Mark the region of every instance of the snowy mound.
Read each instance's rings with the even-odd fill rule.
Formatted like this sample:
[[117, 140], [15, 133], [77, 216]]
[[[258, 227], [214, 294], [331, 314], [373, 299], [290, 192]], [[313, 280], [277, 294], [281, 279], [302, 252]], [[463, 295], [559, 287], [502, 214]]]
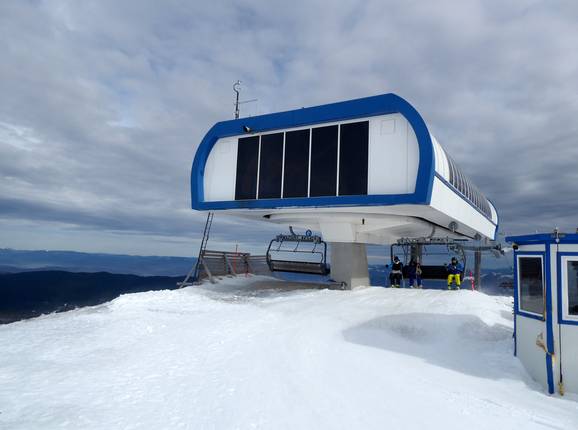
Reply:
[[229, 429], [233, 428], [292, 429], [443, 429], [578, 428], [578, 404], [576, 398], [562, 399], [545, 395], [537, 384], [531, 381], [512, 353], [511, 299], [467, 291], [401, 290], [372, 288], [349, 291], [306, 289], [265, 278], [254, 277], [227, 280], [217, 285], [125, 295], [105, 305], [0, 326], [0, 340], [3, 352], [0, 362], [0, 428], [21, 429], [174, 429]]

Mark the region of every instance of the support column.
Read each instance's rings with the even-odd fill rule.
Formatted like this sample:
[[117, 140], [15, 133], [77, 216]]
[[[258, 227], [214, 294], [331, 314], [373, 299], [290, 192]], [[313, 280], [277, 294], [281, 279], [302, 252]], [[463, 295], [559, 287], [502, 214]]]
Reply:
[[481, 266], [482, 256], [481, 249], [479, 248], [474, 251], [475, 260], [474, 269], [474, 277], [475, 287], [478, 291], [482, 291], [481, 280]]
[[351, 289], [363, 286], [370, 286], [366, 248], [365, 244], [334, 242], [329, 245], [331, 245], [331, 278], [336, 281], [345, 283], [345, 289]]
[[422, 254], [423, 246], [420, 244], [413, 244], [415, 245], [411, 245], [411, 259], [413, 259], [418, 262], [422, 263]]

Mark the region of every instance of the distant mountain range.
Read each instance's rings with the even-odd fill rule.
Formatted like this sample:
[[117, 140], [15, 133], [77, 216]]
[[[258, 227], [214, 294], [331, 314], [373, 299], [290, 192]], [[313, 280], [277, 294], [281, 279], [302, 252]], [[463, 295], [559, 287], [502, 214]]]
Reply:
[[[9, 249], [0, 249], [0, 324], [40, 315], [46, 313], [64, 311], [84, 306], [92, 306], [112, 300], [122, 294], [164, 289], [175, 289], [177, 282], [182, 280], [197, 259], [193, 258], [152, 256], [143, 257], [139, 256], [104, 254], [96, 254], [66, 251], [24, 251]], [[482, 286], [484, 291], [491, 294], [512, 294], [512, 275], [510, 269], [486, 270], [482, 276]], [[371, 285], [376, 286], [390, 284], [386, 279], [388, 273], [382, 265], [369, 265]], [[281, 279], [312, 281], [323, 281], [323, 279], [312, 275], [285, 274], [279, 273]], [[445, 288], [444, 281], [423, 281], [426, 288]]]
[[91, 306], [110, 301], [122, 294], [141, 292], [154, 290], [175, 289], [177, 281], [182, 281], [183, 277], [172, 277], [160, 276], [146, 277], [134, 275], [124, 275], [101, 272], [97, 273], [77, 273], [61, 271], [30, 271], [28, 272], [0, 274], [0, 324], [37, 316], [47, 313], [65, 311], [84, 306]]
[[0, 249], [0, 273], [14, 273], [26, 271], [51, 270], [56, 270], [72, 272], [106, 272], [120, 274], [131, 274], [145, 276], [183, 276], [188, 272], [195, 262], [197, 258], [153, 256], [138, 256], [95, 253], [87, 253], [68, 251], [31, 251], [8, 249]]

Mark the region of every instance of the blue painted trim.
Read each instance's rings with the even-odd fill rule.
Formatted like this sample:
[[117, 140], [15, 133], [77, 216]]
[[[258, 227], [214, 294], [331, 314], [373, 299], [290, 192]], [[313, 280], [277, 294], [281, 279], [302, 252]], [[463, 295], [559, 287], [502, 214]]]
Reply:
[[[485, 217], [491, 224], [497, 227], [497, 224], [493, 222], [492, 218], [488, 216], [483, 212], [461, 192], [442, 176], [437, 172], [435, 172], [435, 176], [444, 184], [450, 188], [459, 197], [466, 202], [479, 213]], [[494, 238], [495, 240], [495, 233]]]
[[[304, 207], [364, 206], [379, 205], [414, 204], [430, 204], [435, 166], [433, 148], [430, 135], [424, 120], [413, 106], [396, 94], [385, 94], [376, 96], [290, 111], [220, 122], [214, 125], [203, 139], [197, 150], [191, 172], [191, 204], [193, 209], [202, 210], [276, 208], [297, 206]], [[213, 147], [219, 138], [244, 135], [243, 126], [250, 127], [253, 133], [307, 126], [394, 113], [398, 113], [405, 117], [414, 130], [418, 141], [420, 157], [415, 192], [401, 195], [384, 195], [338, 196], [293, 199], [276, 199], [204, 202], [204, 175], [206, 162]]]
[[558, 305], [557, 313], [558, 319], [558, 324], [569, 325], [574, 325], [578, 326], [578, 321], [572, 320], [568, 320], [564, 319], [563, 312], [564, 306], [567, 305], [567, 302], [563, 296], [562, 287], [562, 257], [569, 256], [573, 256], [578, 257], [578, 251], [572, 252], [564, 251], [566, 252], [557, 252], [557, 259], [556, 263], [557, 271], [557, 283]]
[[532, 319], [537, 320], [543, 322], [545, 322], [545, 317], [536, 314], [525, 312], [527, 311], [519, 310], [516, 313], [516, 315], [523, 316], [523, 317]]
[[554, 381], [552, 356], [555, 354], [554, 345], [553, 320], [552, 309], [552, 294], [551, 271], [551, 255], [550, 246], [546, 246], [544, 263], [546, 286], [545, 291], [546, 297], [546, 313], [545, 317], [546, 327], [546, 344], [548, 352], [546, 355], [546, 363], [548, 387], [549, 394], [554, 394]]
[[514, 335], [513, 333], [514, 341], [514, 356], [517, 356], [517, 321], [518, 313], [517, 315], [518, 301], [518, 281], [517, 258], [517, 253], [518, 252], [514, 251], [514, 307], [513, 311], [514, 315]]
[[[297, 198], [273, 199], [245, 200], [209, 202], [197, 202], [199, 206], [192, 209], [203, 210], [245, 209], [271, 209], [283, 207], [341, 207], [364, 206], [376, 206], [400, 204], [417, 204], [413, 194], [399, 194], [395, 195], [388, 195], [344, 196]], [[385, 202], [384, 197], [387, 198]]]

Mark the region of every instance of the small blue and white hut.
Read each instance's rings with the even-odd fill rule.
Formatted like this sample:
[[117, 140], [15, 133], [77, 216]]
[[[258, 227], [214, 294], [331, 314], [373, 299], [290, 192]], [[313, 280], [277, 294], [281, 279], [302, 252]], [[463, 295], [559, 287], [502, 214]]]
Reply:
[[533, 378], [541, 383], [551, 394], [558, 390], [562, 395], [565, 391], [578, 393], [578, 234], [566, 234], [555, 232], [551, 234], [540, 234], [507, 237], [506, 241], [513, 243], [514, 253], [514, 282], [515, 353]]

